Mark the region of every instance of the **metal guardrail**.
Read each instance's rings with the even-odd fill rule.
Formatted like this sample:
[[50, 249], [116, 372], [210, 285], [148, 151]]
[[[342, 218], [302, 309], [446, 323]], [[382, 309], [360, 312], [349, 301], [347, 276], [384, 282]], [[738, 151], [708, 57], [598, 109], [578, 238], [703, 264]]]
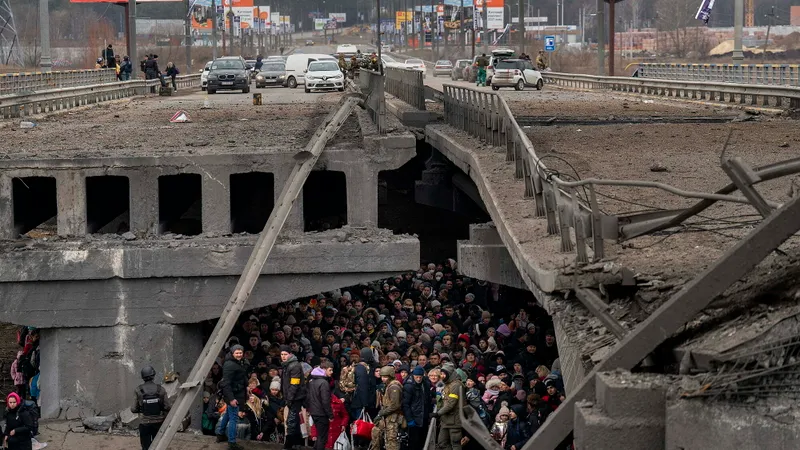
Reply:
[[377, 72], [365, 69], [360, 69], [358, 80], [358, 85], [362, 93], [365, 97], [364, 103], [380, 134], [385, 134], [387, 129], [386, 109], [384, 85], [384, 76]]
[[426, 110], [424, 77], [422, 72], [418, 70], [395, 68], [387, 67], [385, 71], [386, 85], [385, 83], [386, 92], [398, 98], [408, 104], [420, 110]]
[[[77, 107], [149, 93], [154, 93], [160, 84], [159, 80], [134, 80], [122, 82], [116, 82], [69, 88], [44, 90], [29, 94], [20, 94], [0, 97], [0, 118], [6, 119], [17, 118], [69, 109]], [[176, 77], [176, 84], [181, 88], [199, 87], [200, 83], [200, 73]]]
[[0, 96], [46, 89], [54, 89], [110, 83], [117, 81], [115, 69], [94, 69], [92, 70], [79, 70], [44, 72], [24, 72], [0, 74]]
[[723, 102], [733, 104], [796, 109], [800, 108], [800, 88], [787, 86], [758, 85], [695, 81], [686, 81], [655, 79], [646, 79], [631, 77], [603, 77], [579, 74], [570, 74], [550, 72], [542, 72], [546, 82], [565, 87], [584, 89], [603, 89], [615, 91], [694, 100], [703, 100]]
[[640, 63], [638, 67], [638, 76], [642, 78], [691, 81], [702, 81], [747, 84], [768, 85], [782, 85], [800, 87], [800, 64], [745, 64], [741, 65], [727, 64], [677, 64], [655, 63]]

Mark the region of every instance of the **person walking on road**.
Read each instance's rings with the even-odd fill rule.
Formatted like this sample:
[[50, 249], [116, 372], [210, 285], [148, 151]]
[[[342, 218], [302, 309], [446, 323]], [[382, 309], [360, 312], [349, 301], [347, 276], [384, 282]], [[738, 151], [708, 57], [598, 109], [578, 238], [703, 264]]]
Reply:
[[177, 92], [176, 77], [180, 73], [178, 69], [173, 62], [168, 62], [166, 69], [166, 76], [170, 78], [172, 86], [174, 92]]
[[484, 52], [476, 61], [476, 64], [478, 68], [477, 78], [476, 83], [477, 86], [486, 86], [487, 72], [488, 61]]
[[134, 413], [142, 413], [142, 418], [139, 426], [140, 440], [142, 450], [148, 450], [153, 440], [157, 434], [165, 418], [166, 413], [170, 408], [165, 389], [160, 385], [155, 383], [154, 380], [156, 373], [154, 367], [148, 366], [141, 369], [141, 376], [144, 382], [135, 389], [135, 403], [131, 410]]
[[328, 439], [330, 422], [332, 421], [334, 416], [331, 401], [330, 379], [333, 374], [333, 364], [327, 361], [311, 371], [308, 387], [307, 405], [308, 411], [312, 418], [317, 432], [316, 442], [313, 446], [314, 450], [325, 450]]
[[461, 450], [462, 430], [460, 412], [460, 403], [461, 382], [460, 378], [456, 376], [454, 364], [449, 363], [445, 363], [440, 370], [446, 384], [442, 392], [437, 410], [431, 416], [440, 420], [440, 429], [437, 440], [437, 449], [442, 450], [452, 449], [453, 450]]
[[283, 398], [286, 403], [287, 413], [285, 414], [286, 434], [284, 449], [288, 450], [292, 448], [296, 445], [301, 445], [305, 442], [301, 432], [300, 421], [300, 413], [307, 395], [308, 386], [306, 385], [305, 378], [302, 366], [289, 345], [284, 345], [280, 347], [280, 354], [283, 370], [282, 378], [281, 379]]
[[220, 419], [216, 427], [217, 441], [222, 442], [227, 439], [229, 450], [239, 450], [243, 448], [236, 441], [239, 412], [247, 400], [247, 373], [244, 360], [244, 348], [237, 344], [230, 347], [232, 351], [227, 355], [223, 366], [222, 393], [224, 400], [227, 405], [224, 415]]

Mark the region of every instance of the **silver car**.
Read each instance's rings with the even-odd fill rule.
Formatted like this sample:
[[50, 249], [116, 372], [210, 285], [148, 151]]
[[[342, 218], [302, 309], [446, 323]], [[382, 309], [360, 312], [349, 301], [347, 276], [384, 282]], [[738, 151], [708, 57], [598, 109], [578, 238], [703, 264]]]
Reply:
[[255, 75], [255, 82], [256, 88], [263, 88], [269, 86], [282, 86], [284, 82], [285, 72], [285, 65], [282, 61], [280, 62], [272, 60], [265, 61], [259, 72]]
[[453, 68], [453, 64], [448, 60], [437, 60], [434, 66], [433, 73], [434, 77], [441, 75], [446, 75], [444, 76], [450, 75]]

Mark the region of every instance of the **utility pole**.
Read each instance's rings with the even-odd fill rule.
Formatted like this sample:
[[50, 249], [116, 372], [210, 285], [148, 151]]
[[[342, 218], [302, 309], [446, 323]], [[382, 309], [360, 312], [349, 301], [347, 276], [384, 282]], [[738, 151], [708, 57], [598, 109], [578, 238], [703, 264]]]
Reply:
[[49, 3], [49, 0], [39, 0], [39, 22], [41, 46], [40, 67], [42, 72], [50, 72], [52, 68], [51, 52], [50, 45]]
[[192, 34], [191, 9], [191, 4], [190, 0], [186, 0], [185, 28], [186, 33], [185, 40], [185, 46], [187, 73], [191, 73], [192, 69], [192, 60], [191, 51], [193, 43]]
[[229, 42], [229, 55], [234, 53], [234, 14], [232, 8], [232, 1], [229, 1], [229, 10], [227, 16], [228, 16], [229, 28], [230, 41]]
[[136, 2], [133, 1], [128, 3], [128, 25], [127, 29], [128, 37], [128, 55], [132, 66], [131, 79], [135, 79], [140, 68], [137, 53], [137, 45], [136, 41], [137, 37], [136, 19], [137, 15], [136, 10]]
[[484, 53], [489, 54], [488, 31], [488, 11], [487, 0], [483, 0], [482, 17], [483, 15], [483, 45]]
[[438, 30], [438, 19], [435, 8], [434, 4], [434, 0], [431, 0], [430, 25], [431, 46], [432, 56], [432, 60], [436, 62], [436, 48], [435, 50], [436, 42], [435, 37]]
[[212, 60], [215, 60], [217, 57], [217, 15], [216, 0], [211, 0], [212, 16]]
[[605, 76], [605, 23], [605, 7], [604, 0], [597, 0], [597, 12], [596, 16], [597, 24], [598, 60], [598, 76]]
[[384, 72], [383, 69], [382, 57], [381, 40], [381, 4], [380, 0], [376, 0], [377, 6], [377, 25], [376, 29], [377, 33], [376, 41], [377, 45], [377, 51], [379, 71], [382, 76]]
[[610, 0], [609, 5], [609, 63], [608, 61], [609, 71], [608, 69], [609, 76], [615, 76], [615, 7], [615, 0]]
[[463, 52], [465, 44], [465, 39], [464, 18], [465, 14], [464, 5], [464, 0], [461, 0], [461, 3], [459, 13], [460, 17], [459, 40], [459, 50]]
[[741, 64], [744, 59], [742, 48], [742, 42], [744, 14], [744, 0], [735, 0], [734, 23], [734, 46], [732, 58], [732, 62], [735, 64]]
[[767, 51], [769, 43], [770, 32], [772, 27], [774, 23], [774, 19], [778, 17], [775, 14], [775, 6], [772, 5], [770, 14], [765, 14], [765, 17], [769, 17], [769, 20], [763, 52], [762, 58], [762, 62], [766, 62]]
[[[520, 46], [520, 56], [525, 52], [525, 23], [524, 19], [525, 13], [525, 5], [522, 0], [518, 0], [518, 9], [519, 21], [518, 30], [520, 38], [519, 40]], [[511, 17], [508, 18], [511, 20]]]

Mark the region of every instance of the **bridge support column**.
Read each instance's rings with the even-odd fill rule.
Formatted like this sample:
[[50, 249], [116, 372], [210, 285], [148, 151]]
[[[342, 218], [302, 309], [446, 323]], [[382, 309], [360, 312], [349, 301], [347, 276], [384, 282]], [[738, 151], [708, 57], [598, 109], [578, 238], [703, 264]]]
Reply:
[[[135, 387], [141, 383], [140, 372], [142, 367], [149, 365], [155, 367], [157, 380], [170, 371], [180, 372], [183, 382], [202, 351], [203, 341], [200, 324], [183, 325], [153, 324], [136, 326], [118, 325], [110, 327], [82, 328], [41, 328], [41, 401], [43, 418], [75, 418], [75, 414], [92, 415], [109, 415], [130, 407], [133, 402]], [[125, 317], [125, 310], [120, 308], [118, 319]], [[192, 424], [199, 423], [193, 419]]]
[[453, 209], [453, 194], [454, 188], [451, 180], [452, 176], [452, 172], [445, 158], [435, 149], [426, 163], [426, 169], [422, 173], [422, 179], [415, 182], [415, 199], [417, 203], [449, 210]]
[[378, 173], [377, 168], [372, 165], [361, 164], [345, 166], [344, 170], [346, 179], [347, 211], [347, 222], [349, 226], [364, 227], [372, 227], [377, 226], [378, 220]]
[[0, 239], [14, 239], [15, 237], [13, 209], [12, 178], [7, 176], [0, 175]]
[[[304, 231], [303, 195], [303, 190], [301, 190], [297, 198], [293, 207], [290, 212], [283, 229], [284, 230]], [[274, 174], [274, 199], [275, 203], [274, 208], [278, 207], [277, 202], [287, 182], [288, 175], [291, 169], [285, 169], [287, 170], [275, 171]]]
[[130, 193], [130, 211], [131, 231], [137, 234], [145, 234], [154, 235], [158, 234], [159, 219], [158, 196], [158, 190], [157, 175], [148, 170], [142, 170], [138, 175], [129, 177]]
[[470, 240], [458, 240], [457, 256], [461, 272], [471, 277], [521, 289], [528, 289], [510, 255], [493, 224], [470, 224]]
[[66, 171], [56, 174], [57, 192], [57, 206], [58, 210], [57, 219], [58, 236], [81, 236], [87, 234], [87, 213], [85, 180], [82, 174], [77, 171]]
[[203, 177], [202, 186], [202, 228], [204, 233], [210, 232], [220, 234], [230, 233], [232, 231], [231, 222], [230, 173], [219, 173], [211, 174], [205, 173]]

